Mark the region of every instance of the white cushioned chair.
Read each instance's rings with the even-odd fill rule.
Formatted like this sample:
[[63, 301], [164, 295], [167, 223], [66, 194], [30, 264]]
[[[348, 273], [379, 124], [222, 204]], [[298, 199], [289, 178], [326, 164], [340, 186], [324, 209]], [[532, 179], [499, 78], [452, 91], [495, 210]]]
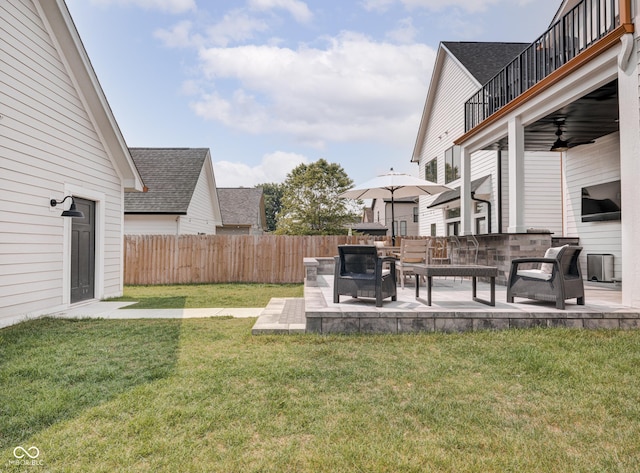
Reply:
[[[585, 301], [583, 280], [579, 262], [579, 257], [582, 247], [565, 245], [561, 247], [548, 248], [543, 258], [520, 258], [512, 260], [507, 287], [507, 302], [514, 303], [514, 297], [521, 297], [538, 300], [555, 302], [557, 309], [565, 309], [565, 299], [577, 298], [577, 305], [584, 305]], [[537, 268], [520, 268], [525, 265], [530, 266], [536, 264]]]

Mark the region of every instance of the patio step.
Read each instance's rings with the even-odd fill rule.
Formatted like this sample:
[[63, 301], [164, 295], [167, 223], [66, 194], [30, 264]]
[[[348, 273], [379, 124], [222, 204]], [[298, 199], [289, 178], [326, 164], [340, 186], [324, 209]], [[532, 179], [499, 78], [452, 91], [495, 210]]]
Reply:
[[267, 334], [279, 334], [302, 333], [306, 333], [305, 303], [304, 298], [272, 298], [265, 309], [261, 313], [252, 329], [252, 335]]

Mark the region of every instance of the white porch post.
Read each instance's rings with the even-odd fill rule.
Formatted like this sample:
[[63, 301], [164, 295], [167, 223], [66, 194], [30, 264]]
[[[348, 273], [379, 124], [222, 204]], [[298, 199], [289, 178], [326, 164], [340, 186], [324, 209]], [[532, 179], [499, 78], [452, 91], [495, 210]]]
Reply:
[[461, 205], [461, 222], [460, 235], [470, 235], [473, 233], [472, 226], [472, 213], [471, 190], [471, 154], [466, 147], [455, 146], [453, 151], [459, 153], [460, 153], [461, 171], [460, 199]]
[[637, 242], [640, 234], [640, 187], [637, 183], [640, 178], [640, 136], [638, 129], [640, 121], [639, 72], [638, 55], [633, 36], [629, 34], [623, 41], [623, 46], [626, 40], [627, 53], [631, 56], [626, 60], [620, 60], [618, 74], [620, 149], [621, 196], [622, 206], [621, 238], [622, 268], [622, 304], [634, 307], [640, 307], [640, 249]]
[[516, 117], [509, 120], [508, 125], [508, 144], [509, 182], [509, 220], [508, 233], [524, 233], [526, 230], [524, 223], [524, 127], [522, 126], [520, 117]]

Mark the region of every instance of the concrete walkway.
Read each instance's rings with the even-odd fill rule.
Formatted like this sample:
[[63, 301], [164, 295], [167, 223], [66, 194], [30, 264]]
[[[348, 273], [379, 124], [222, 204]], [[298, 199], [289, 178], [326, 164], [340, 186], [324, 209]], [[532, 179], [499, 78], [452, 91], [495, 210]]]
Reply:
[[128, 319], [135, 319], [152, 318], [156, 319], [167, 318], [177, 319], [217, 317], [222, 316], [229, 316], [239, 318], [250, 318], [259, 317], [265, 308], [209, 308], [187, 309], [126, 309], [126, 307], [136, 303], [134, 302], [114, 302], [92, 301], [87, 303], [78, 305], [65, 310], [41, 313], [33, 316], [21, 316], [5, 318], [0, 318], [0, 328], [16, 324], [24, 321], [41, 317], [78, 318]]

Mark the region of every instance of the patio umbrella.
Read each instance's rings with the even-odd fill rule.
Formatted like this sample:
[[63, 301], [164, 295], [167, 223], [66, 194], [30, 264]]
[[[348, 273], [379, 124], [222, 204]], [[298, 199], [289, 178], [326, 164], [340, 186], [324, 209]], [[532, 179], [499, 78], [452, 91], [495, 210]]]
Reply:
[[451, 188], [441, 185], [406, 174], [394, 172], [392, 167], [389, 173], [381, 175], [342, 193], [339, 197], [357, 200], [362, 199], [378, 199], [391, 198], [392, 228], [392, 241], [395, 246], [395, 229], [393, 224], [395, 220], [394, 209], [394, 198], [413, 197], [421, 195], [432, 195], [451, 190]]

